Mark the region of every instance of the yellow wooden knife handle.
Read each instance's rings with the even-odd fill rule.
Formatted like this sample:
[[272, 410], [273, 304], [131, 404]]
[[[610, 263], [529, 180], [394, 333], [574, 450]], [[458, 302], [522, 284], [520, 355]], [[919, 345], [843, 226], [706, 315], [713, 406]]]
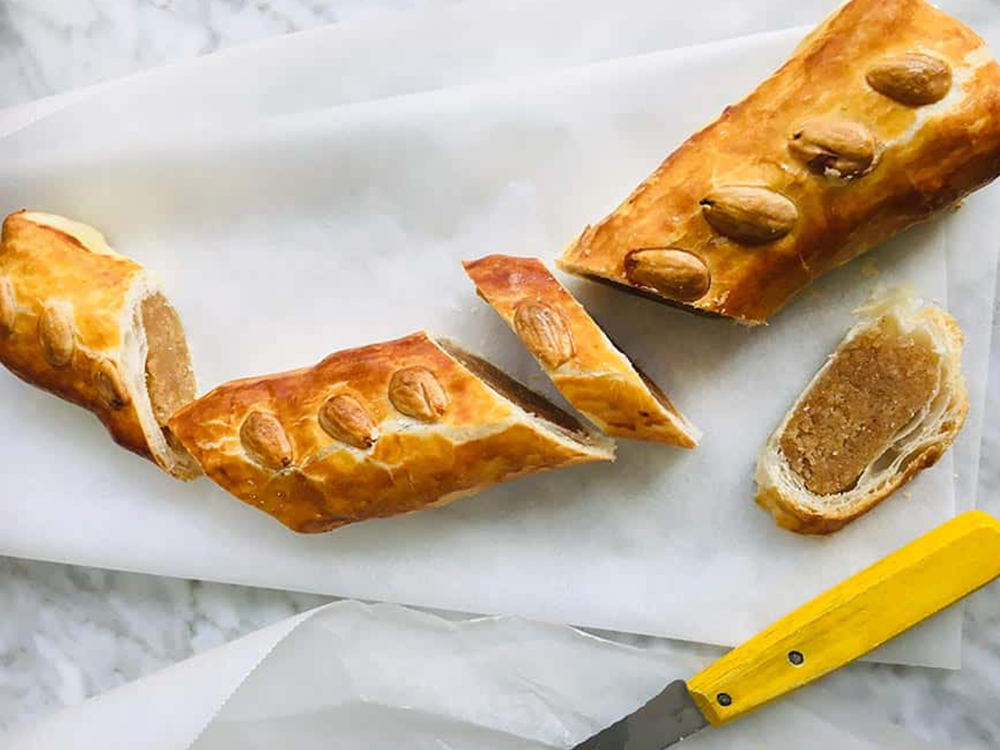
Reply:
[[805, 604], [742, 645], [734, 649], [687, 682], [691, 696], [711, 724], [719, 726], [852, 661], [970, 593], [1000, 575], [1000, 522], [985, 513], [973, 511], [960, 515]]

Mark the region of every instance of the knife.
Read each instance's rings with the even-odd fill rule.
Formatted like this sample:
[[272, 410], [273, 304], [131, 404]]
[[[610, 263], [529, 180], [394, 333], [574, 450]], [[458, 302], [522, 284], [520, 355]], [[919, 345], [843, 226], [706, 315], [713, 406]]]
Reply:
[[858, 658], [1000, 576], [1000, 522], [982, 511], [970, 511], [958, 516], [803, 605], [740, 646], [732, 650], [688, 681], [676, 680], [639, 709], [573, 748], [577, 750], [662, 750], [708, 726], [721, 726]]

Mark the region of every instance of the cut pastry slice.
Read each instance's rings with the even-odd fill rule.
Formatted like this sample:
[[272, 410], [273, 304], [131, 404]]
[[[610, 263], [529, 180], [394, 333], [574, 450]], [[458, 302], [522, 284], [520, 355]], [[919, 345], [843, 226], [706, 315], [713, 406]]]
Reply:
[[5, 218], [0, 243], [0, 361], [21, 379], [90, 410], [104, 423], [114, 440], [124, 447], [151, 460], [172, 475], [189, 480], [200, 473], [190, 456], [175, 442], [165, 427], [168, 416], [195, 397], [195, 381], [183, 328], [177, 314], [152, 276], [134, 261], [113, 251], [97, 229], [56, 215], [22, 211]]
[[733, 318], [747, 324], [763, 323], [815, 278], [873, 248], [909, 226], [939, 214], [1000, 174], [1000, 68], [983, 40], [959, 22], [922, 0], [853, 0], [841, 6], [800, 43], [788, 61], [743, 100], [723, 109], [721, 116], [681, 145], [607, 217], [586, 228], [556, 263], [563, 270], [695, 312]]
[[478, 260], [464, 262], [465, 270], [476, 286], [478, 292], [514, 330], [568, 401], [607, 434], [620, 437], [662, 442], [687, 448], [697, 446], [701, 434], [671, 403], [660, 388], [640, 370], [616, 347], [584, 308], [537, 259], [492, 255]]
[[172, 430], [210, 478], [242, 501], [269, 514], [293, 530], [308, 533], [324, 532], [357, 521], [400, 514], [444, 504], [515, 477], [585, 462], [614, 460], [614, 444], [459, 345], [419, 332], [401, 339], [334, 353], [313, 367], [226, 383], [182, 409], [169, 420]]
[[772, 513], [779, 525], [800, 533], [819, 534], [832, 533], [876, 506], [921, 470], [934, 464], [952, 443], [964, 424], [968, 409], [967, 391], [960, 370], [962, 334], [955, 320], [946, 313], [900, 293], [860, 310], [864, 319], [852, 329], [770, 437], [757, 463], [757, 502]]

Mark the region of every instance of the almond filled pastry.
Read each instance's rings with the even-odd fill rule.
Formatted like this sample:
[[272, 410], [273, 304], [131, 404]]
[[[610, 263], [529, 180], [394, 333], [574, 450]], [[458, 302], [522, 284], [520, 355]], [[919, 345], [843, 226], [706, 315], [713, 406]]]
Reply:
[[92, 411], [105, 425], [115, 442], [155, 463], [168, 473], [187, 480], [200, 474], [196, 464], [166, 429], [167, 417], [195, 396], [195, 382], [185, 336], [179, 317], [152, 276], [137, 263], [111, 249], [100, 232], [86, 225], [51, 214], [21, 211], [6, 217], [0, 239], [0, 362], [21, 379]]
[[589, 227], [566, 249], [556, 264], [563, 270], [694, 311], [754, 324], [765, 322], [811, 280], [873, 248], [905, 228], [942, 212], [1000, 174], [1000, 68], [985, 43], [967, 27], [921, 0], [851, 0], [804, 39], [787, 62], [743, 101], [726, 108], [718, 119], [687, 140], [609, 216]]
[[955, 320], [946, 313], [900, 292], [859, 310], [862, 318], [823, 366], [765, 444], [757, 465], [757, 503], [771, 512], [779, 525], [800, 533], [821, 534], [833, 532], [875, 507], [921, 470], [934, 464], [952, 444], [968, 416], [968, 396], [960, 368], [962, 334]]
[[480, 294], [511, 327], [543, 368], [566, 399], [604, 432], [612, 436], [662, 442], [687, 448], [696, 447], [700, 433], [671, 403], [662, 390], [617, 348], [579, 302], [559, 282], [538, 259], [493, 255], [462, 264]]
[[306, 533], [323, 532], [358, 521], [439, 506], [515, 477], [585, 462], [614, 460], [614, 444], [512, 379], [491, 364], [451, 343], [420, 332], [401, 339], [334, 353], [313, 367], [226, 383], [181, 409], [170, 420], [169, 427], [210, 478], [242, 501], [269, 514], [293, 530]]

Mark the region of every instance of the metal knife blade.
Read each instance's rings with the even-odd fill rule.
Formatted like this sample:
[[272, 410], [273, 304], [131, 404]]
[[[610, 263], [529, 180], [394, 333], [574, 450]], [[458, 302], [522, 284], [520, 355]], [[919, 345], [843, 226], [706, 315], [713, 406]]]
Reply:
[[572, 750], [662, 750], [706, 727], [709, 723], [694, 703], [684, 680], [676, 680], [668, 685], [664, 690], [639, 709], [576, 746]]
[[786, 615], [744, 644], [733, 649], [686, 682], [675, 681], [640, 709], [580, 744], [573, 750], [662, 750], [710, 724], [721, 726], [858, 658], [1000, 576], [1000, 521], [980, 511], [967, 511], [894, 552]]

